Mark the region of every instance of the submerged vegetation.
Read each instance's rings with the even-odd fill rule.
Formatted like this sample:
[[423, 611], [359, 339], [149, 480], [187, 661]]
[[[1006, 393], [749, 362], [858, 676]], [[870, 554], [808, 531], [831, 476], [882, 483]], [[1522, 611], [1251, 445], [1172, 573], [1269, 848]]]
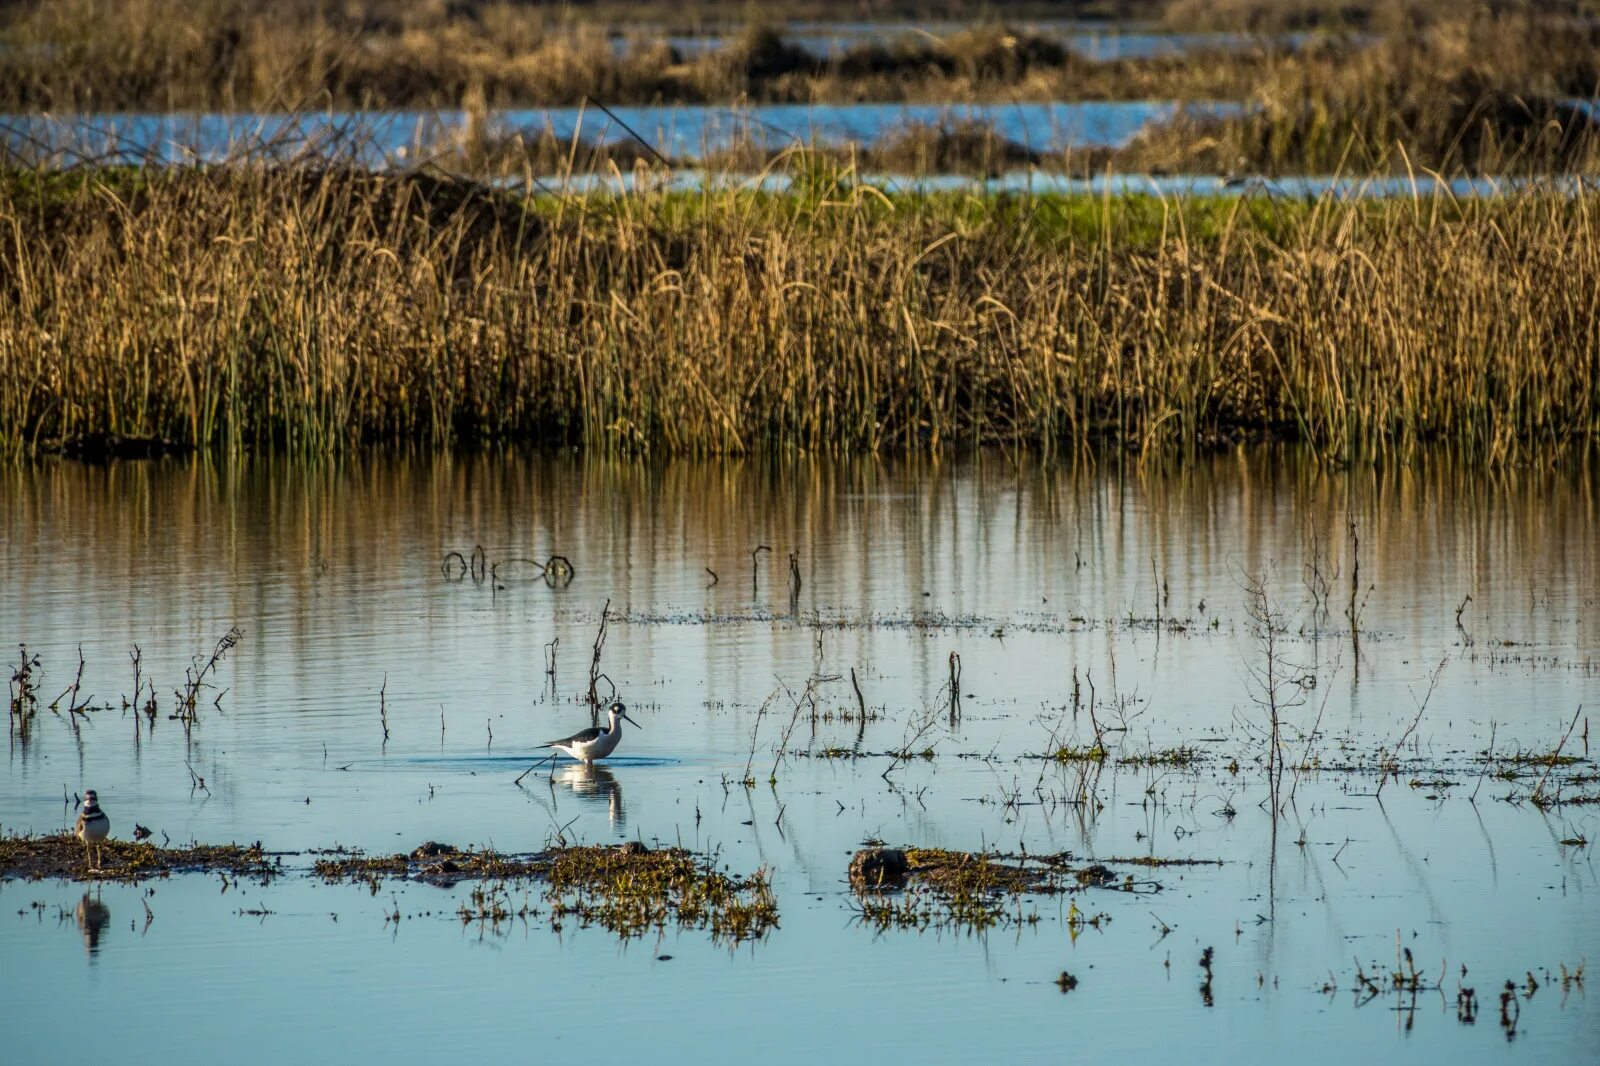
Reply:
[[331, 451], [365, 442], [518, 440], [632, 452], [729, 453], [776, 446], [835, 451], [930, 450], [977, 443], [1078, 450], [1100, 441], [1140, 449], [1263, 437], [1299, 441], [1336, 460], [1408, 454], [1425, 441], [1444, 441], [1487, 463], [1525, 462], [1586, 448], [1600, 423], [1595, 301], [1600, 298], [1599, 196], [1533, 189], [1494, 200], [1281, 201], [1034, 196], [890, 195], [803, 153], [788, 158], [792, 189], [774, 195], [729, 188], [627, 195], [521, 194], [452, 178], [299, 165], [7, 172], [0, 182], [0, 373], [11, 385], [0, 399], [0, 441], [14, 455], [98, 433], [228, 447]]

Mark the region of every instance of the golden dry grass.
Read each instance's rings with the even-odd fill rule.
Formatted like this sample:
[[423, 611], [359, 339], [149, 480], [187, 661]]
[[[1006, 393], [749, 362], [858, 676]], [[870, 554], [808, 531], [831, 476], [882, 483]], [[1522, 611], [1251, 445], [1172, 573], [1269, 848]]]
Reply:
[[[894, 39], [862, 41], [833, 57], [817, 57], [790, 43], [780, 27], [761, 21], [706, 26], [692, 8], [658, 10], [661, 21], [643, 22], [612, 5], [593, 10], [491, 0], [392, 5], [359, 0], [324, 5], [306, 0], [187, 0], [178, 19], [161, 0], [28, 0], [0, 7], [0, 110], [284, 110], [327, 107], [454, 107], [470, 92], [482, 92], [492, 105], [575, 105], [587, 97], [612, 103], [774, 101], [1056, 99], [1237, 96], [1269, 70], [1273, 47], [1200, 63], [1171, 57], [1095, 63], [1069, 53], [1055, 38], [992, 21], [995, 15], [1028, 12], [1028, 4], [963, 12], [971, 25], [928, 35], [909, 22]], [[672, 28], [727, 35], [723, 45], [705, 54], [676, 50], [665, 41]]]
[[791, 194], [720, 192], [521, 198], [456, 180], [293, 167], [11, 175], [0, 186], [0, 427], [0, 441], [13, 455], [91, 431], [232, 447], [334, 452], [367, 442], [521, 440], [670, 455], [794, 448], [835, 452], [927, 451], [992, 443], [1054, 452], [1106, 442], [1155, 451], [1252, 435], [1303, 442], [1327, 457], [1352, 460], [1414, 455], [1424, 442], [1443, 441], [1489, 465], [1545, 460], [1589, 445], [1599, 428], [1600, 196], [1528, 191], [1495, 201], [1253, 202], [1059, 198], [890, 197], [797, 158]]
[[1120, 165], [1204, 172], [1329, 173], [1344, 169], [1397, 171], [1412, 167], [1481, 173], [1594, 172], [1599, 156], [1600, 125], [1578, 101], [1592, 101], [1600, 89], [1600, 26], [1521, 14], [1498, 14], [1470, 8], [1445, 21], [1434, 21], [1366, 43], [1328, 43], [1277, 58], [1248, 94], [1244, 113], [1235, 118], [1182, 118], [1147, 131], [1121, 156]]

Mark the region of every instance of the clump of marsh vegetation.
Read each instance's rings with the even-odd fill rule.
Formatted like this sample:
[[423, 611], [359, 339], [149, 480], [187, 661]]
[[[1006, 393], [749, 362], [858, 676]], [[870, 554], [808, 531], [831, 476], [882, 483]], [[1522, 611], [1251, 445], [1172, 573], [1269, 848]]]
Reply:
[[[1120, 165], [1216, 170], [1327, 170], [1339, 166], [1406, 165], [1444, 168], [1447, 160], [1485, 171], [1551, 155], [1568, 162], [1589, 161], [1589, 123], [1564, 100], [1594, 96], [1600, 39], [1582, 3], [1376, 3], [1365, 0], [1116, 2], [1073, 6], [1076, 16], [1098, 6], [1115, 16], [1161, 14], [1172, 28], [1231, 31], [1235, 37], [1195, 53], [1098, 59], [1078, 54], [1056, 35], [1025, 27], [1031, 4], [1003, 3], [975, 22], [971, 8], [951, 9], [962, 25], [933, 34], [908, 21], [903, 32], [868, 35], [825, 52], [811, 52], [784, 26], [724, 8], [732, 23], [656, 4], [658, 23], [640, 23], [639, 5], [555, 6], [484, 0], [395, 5], [359, 0], [330, 4], [305, 0], [188, 0], [180, 20], [154, 0], [23, 0], [0, 9], [0, 108], [6, 111], [436, 109], [582, 104], [903, 101], [951, 103], [1122, 99], [1245, 102], [1243, 118], [1181, 120], [1148, 135]], [[482, 162], [555, 148], [522, 130]], [[908, 10], [875, 4], [869, 14], [904, 17]], [[700, 42], [671, 39], [674, 26]]]
[[[589, 98], [616, 103], [668, 102], [914, 100], [1212, 97], [1237, 94], [1280, 48], [1266, 40], [1225, 62], [1190, 63], [1172, 56], [1095, 62], [1074, 53], [1055, 37], [997, 21], [979, 21], [936, 36], [907, 23], [905, 33], [853, 42], [830, 54], [813, 53], [793, 41], [783, 27], [738, 11], [733, 25], [720, 24], [705, 48], [674, 46], [658, 28], [639, 29], [638, 11], [600, 5], [576, 7], [483, 0], [395, 5], [366, 0], [329, 4], [303, 0], [188, 0], [180, 20], [155, 0], [25, 0], [0, 10], [0, 108], [7, 110], [293, 109], [298, 106], [454, 108], [470, 95], [481, 94], [492, 106], [576, 105]], [[663, 9], [667, 25], [685, 21], [681, 9]]]
[[1285, 56], [1249, 90], [1239, 114], [1201, 116], [1187, 111], [1147, 129], [1115, 157], [1118, 168], [1230, 174], [1437, 173], [1497, 174], [1592, 173], [1600, 162], [1600, 123], [1586, 104], [1600, 88], [1600, 29], [1570, 20], [1468, 7], [1457, 17], [1400, 29], [1371, 41], [1334, 41]]
[[554, 850], [548, 878], [553, 917], [558, 922], [566, 917], [585, 925], [594, 923], [626, 937], [665, 927], [668, 923], [710, 930], [715, 936], [732, 942], [759, 939], [778, 924], [778, 909], [767, 875], [763, 870], [739, 880], [718, 871], [713, 860], [699, 858], [680, 848], [642, 851], [625, 847], [618, 849], [570, 847]]
[[[243, 637], [243, 631], [234, 625], [217, 641], [209, 654], [202, 652], [191, 657], [181, 683], [172, 690], [173, 704], [167, 719], [181, 722], [187, 741], [200, 718], [202, 698], [209, 695], [212, 708], [219, 708], [229, 689], [216, 690], [218, 666]], [[15, 739], [27, 745], [41, 704], [38, 694], [46, 671], [38, 653], [29, 654], [26, 644], [22, 644], [17, 665], [10, 668], [8, 724]], [[121, 696], [120, 711], [134, 723], [134, 743], [139, 745], [142, 735], [153, 735], [160, 708], [154, 680], [146, 674], [143, 651], [137, 644], [128, 652], [133, 672], [133, 689]], [[95, 704], [95, 693], [83, 693], [84, 674], [87, 664], [80, 645], [74, 678], [58, 695], [43, 706], [68, 725], [81, 743], [81, 725], [93, 715], [116, 708], [110, 703]], [[190, 768], [191, 783], [195, 789], [205, 789], [204, 780]]]
[[714, 856], [699, 856], [680, 848], [649, 849], [636, 842], [615, 847], [564, 845], [524, 856], [429, 843], [408, 855], [374, 856], [343, 854], [318, 859], [313, 873], [327, 881], [365, 883], [374, 894], [385, 879], [416, 879], [450, 884], [464, 880], [486, 883], [465, 907], [465, 916], [487, 920], [531, 914], [531, 910], [510, 911], [498, 886], [531, 881], [542, 883], [550, 921], [557, 930], [567, 922], [599, 926], [626, 938], [673, 926], [709, 930], [716, 938], [732, 942], [760, 939], [779, 923], [777, 903], [765, 870], [740, 878], [718, 870]]
[[1144, 451], [1265, 438], [1306, 443], [1321, 457], [1349, 461], [1404, 455], [1440, 441], [1489, 466], [1553, 458], [1587, 449], [1600, 425], [1587, 294], [1600, 287], [1599, 195], [1530, 189], [1500, 199], [1360, 202], [937, 195], [892, 195], [801, 153], [788, 158], [798, 183], [783, 194], [714, 187], [691, 194], [648, 188], [629, 195], [523, 193], [429, 173], [390, 174], [314, 164], [0, 172], [0, 446], [15, 456], [101, 432], [226, 448], [329, 452], [373, 442], [466, 443], [512, 439], [634, 453], [738, 453], [781, 445], [834, 452], [927, 451], [991, 444], [1080, 453], [1105, 442]]
[[[1162, 891], [1159, 882], [1116, 873], [1104, 863], [1079, 861], [1069, 854], [1031, 856], [916, 847], [904, 849], [873, 847], [857, 852], [850, 866], [850, 881], [857, 894], [858, 917], [877, 929], [946, 927], [975, 931], [1006, 924], [1031, 925], [1040, 921], [1037, 911], [1026, 909], [1025, 898], [1100, 889], [1142, 894]], [[1086, 928], [1100, 928], [1110, 921], [1110, 915], [1080, 911], [1074, 902], [1065, 919], [1073, 937]], [[1160, 865], [1161, 860], [1148, 860], [1146, 866]]]
[[103, 866], [90, 871], [85, 864], [83, 843], [70, 833], [46, 835], [0, 835], [0, 879], [40, 880], [49, 878], [111, 880], [131, 883], [183, 873], [202, 872], [265, 880], [281, 872], [281, 862], [265, 853], [259, 842], [245, 847], [237, 844], [164, 847], [150, 843], [109, 840], [100, 845], [103, 852]]

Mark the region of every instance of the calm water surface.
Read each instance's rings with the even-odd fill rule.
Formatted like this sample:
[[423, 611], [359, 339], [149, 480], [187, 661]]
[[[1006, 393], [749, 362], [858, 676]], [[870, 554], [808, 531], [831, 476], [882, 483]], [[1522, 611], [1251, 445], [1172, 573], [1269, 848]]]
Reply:
[[[1600, 837], [1596, 806], [1533, 807], [1530, 779], [1484, 778], [1478, 752], [1549, 751], [1600, 690], [1596, 479], [1587, 471], [1483, 476], [1437, 464], [1384, 474], [1328, 471], [1284, 456], [1241, 451], [1171, 472], [965, 462], [632, 464], [569, 457], [369, 458], [322, 470], [277, 463], [46, 464], [0, 472], [0, 629], [43, 657], [46, 699], [70, 684], [80, 646], [96, 711], [79, 735], [45, 710], [26, 744], [13, 735], [0, 788], [2, 830], [52, 832], [72, 821], [61, 792], [96, 787], [122, 839], [137, 820], [174, 841], [257, 841], [285, 852], [342, 845], [392, 852], [432, 839], [528, 851], [565, 832], [592, 844], [632, 839], [717, 850], [733, 871], [772, 870], [782, 925], [761, 942], [730, 947], [692, 930], [623, 943], [601, 928], [550, 930], [544, 917], [490, 929], [454, 917], [469, 888], [329, 886], [292, 874], [264, 888], [199, 876], [91, 890], [67, 883], [0, 882], [0, 995], [8, 1016], [7, 1062], [83, 1060], [157, 1046], [178, 1060], [280, 1061], [285, 1047], [335, 1047], [353, 1061], [435, 1060], [444, 1045], [525, 1059], [549, 1051], [680, 1060], [730, 1057], [1045, 1061], [1111, 1054], [1126, 1062], [1251, 1061], [1287, 1054], [1327, 1062], [1410, 1055], [1422, 1061], [1586, 1060], [1600, 1031], [1596, 1000], [1558, 975], [1600, 955], [1592, 851], [1562, 841]], [[1141, 870], [1164, 888], [1151, 896], [1099, 891], [1026, 903], [1039, 922], [988, 931], [876, 932], [860, 923], [843, 873], [866, 839], [954, 848], [1223, 860], [1223, 865]], [[1283, 654], [1316, 683], [1287, 714], [1294, 748], [1329, 766], [1366, 763], [1394, 746], [1427, 699], [1398, 781], [1333, 770], [1304, 775], [1277, 826], [1263, 805], [1254, 638], [1243, 586], [1260, 573], [1289, 619]], [[580, 699], [596, 628], [607, 600], [613, 614], [601, 664], [641, 723], [603, 773], [539, 772], [514, 787], [541, 742], [589, 723]], [[120, 706], [137, 644], [165, 705], [191, 657], [236, 624], [244, 638], [222, 664], [191, 739], [165, 719], [140, 740]], [[1075, 674], [1120, 758], [1186, 745], [1202, 753], [1194, 769], [1106, 766], [1089, 808], [1062, 805], [1078, 772], [1031, 756], [1092, 735], [1071, 705]], [[566, 555], [572, 583], [453, 580], [440, 558], [481, 543], [489, 560]], [[881, 776], [891, 760], [803, 757], [856, 739], [851, 669], [875, 713], [862, 747], [886, 752], [931, 711], [931, 755]], [[1355, 965], [1387, 975], [1397, 938], [1444, 991], [1356, 1004]], [[1498, 1021], [1498, 989], [1532, 971], [1540, 983], [1509, 1042]], [[820, 721], [801, 720], [782, 760], [774, 752], [798, 691], [819, 676]], [[1359, 641], [1348, 623], [1353, 524], [1360, 539]], [[961, 659], [962, 716], [952, 724], [943, 704], [952, 651]], [[1462, 965], [1483, 1006], [1475, 1026], [1455, 1016]], [[1215, 947], [1214, 1006], [1202, 1003], [1198, 957]], [[1068, 902], [1110, 921], [1070, 937]], [[1588, 761], [1563, 794], [1593, 794]], [[386, 683], [390, 738], [384, 742], [377, 693]], [[1567, 751], [1588, 755], [1582, 714]], [[1052, 981], [1065, 968], [1081, 982], [1064, 996]]]
[[[492, 129], [601, 143], [630, 140], [633, 130], [658, 150], [676, 159], [696, 159], [707, 153], [750, 143], [776, 149], [798, 143], [821, 146], [866, 144], [911, 126], [974, 121], [992, 125], [998, 137], [1044, 152], [1125, 145], [1144, 125], [1170, 117], [1181, 105], [1168, 101], [1085, 101], [1081, 102], [979, 104], [903, 104], [899, 103], [621, 106], [610, 109], [615, 118], [596, 108], [524, 108], [490, 111]], [[312, 151], [372, 166], [420, 158], [458, 136], [468, 122], [462, 111], [436, 111], [248, 113], [113, 113], [70, 116], [19, 114], [0, 116], [0, 142], [21, 153], [57, 151], [104, 161], [173, 164], [220, 160], [241, 154], [284, 159]], [[1222, 113], [1239, 109], [1237, 104], [1188, 103], [1181, 106], [1196, 113]]]

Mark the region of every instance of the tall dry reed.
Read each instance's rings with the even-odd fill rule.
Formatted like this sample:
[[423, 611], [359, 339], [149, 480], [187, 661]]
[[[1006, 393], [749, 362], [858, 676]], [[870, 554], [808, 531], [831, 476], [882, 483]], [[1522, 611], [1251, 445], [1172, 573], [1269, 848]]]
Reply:
[[1303, 441], [1331, 459], [1404, 457], [1437, 440], [1490, 465], [1543, 460], [1589, 445], [1600, 422], [1600, 195], [1530, 190], [1497, 200], [1294, 203], [887, 196], [798, 159], [791, 194], [721, 191], [523, 198], [451, 179], [291, 167], [11, 175], [0, 186], [0, 438], [12, 454], [95, 431], [196, 443], [322, 453], [376, 441], [528, 440], [657, 453], [723, 453], [779, 448], [866, 452], [993, 444], [1048, 450], [1086, 448], [1101, 440], [1154, 451], [1246, 435]]

